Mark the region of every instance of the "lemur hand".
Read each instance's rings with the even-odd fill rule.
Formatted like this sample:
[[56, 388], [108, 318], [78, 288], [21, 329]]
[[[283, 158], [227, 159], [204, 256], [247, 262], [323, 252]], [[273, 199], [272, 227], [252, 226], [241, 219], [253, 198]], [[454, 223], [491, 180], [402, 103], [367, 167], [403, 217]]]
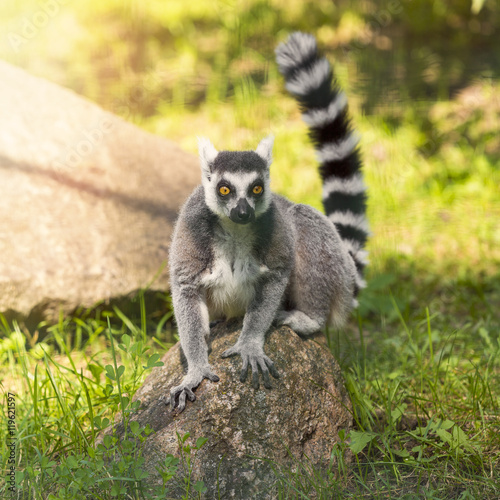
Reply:
[[252, 370], [252, 385], [255, 389], [259, 389], [259, 377], [258, 370], [261, 370], [264, 382], [264, 386], [268, 389], [272, 388], [270, 380], [269, 373], [275, 378], [279, 378], [279, 375], [271, 359], [265, 355], [263, 348], [259, 344], [246, 342], [247, 343], [241, 343], [238, 341], [234, 346], [223, 352], [221, 356], [224, 358], [239, 354], [242, 359], [242, 369], [240, 377], [240, 382], [245, 382], [247, 377], [249, 364]]
[[218, 382], [219, 378], [212, 370], [211, 365], [207, 365], [200, 368], [194, 368], [188, 371], [181, 384], [171, 389], [170, 394], [170, 405], [172, 410], [174, 410], [176, 405], [176, 398], [178, 394], [178, 413], [182, 412], [185, 408], [186, 402], [186, 396], [192, 403], [196, 398], [193, 390], [198, 387], [204, 378], [207, 378], [213, 382]]

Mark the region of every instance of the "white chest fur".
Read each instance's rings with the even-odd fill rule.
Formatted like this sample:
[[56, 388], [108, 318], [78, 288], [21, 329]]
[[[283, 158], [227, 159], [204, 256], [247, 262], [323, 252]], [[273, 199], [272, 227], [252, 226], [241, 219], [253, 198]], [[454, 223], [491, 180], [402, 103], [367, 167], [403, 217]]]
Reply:
[[238, 226], [233, 223], [230, 229], [218, 227], [214, 234], [213, 261], [211, 268], [203, 278], [202, 282], [206, 289], [207, 304], [211, 318], [217, 318], [222, 316], [231, 317], [239, 316], [244, 314], [254, 296], [256, 282], [261, 275], [268, 270], [266, 266], [261, 265], [252, 253], [254, 238], [249, 226]]

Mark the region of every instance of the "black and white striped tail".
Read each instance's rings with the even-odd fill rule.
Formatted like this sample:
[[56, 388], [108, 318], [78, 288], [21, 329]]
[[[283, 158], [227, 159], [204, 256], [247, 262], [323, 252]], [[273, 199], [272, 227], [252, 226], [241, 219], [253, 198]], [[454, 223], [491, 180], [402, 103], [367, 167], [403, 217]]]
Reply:
[[347, 99], [334, 78], [332, 69], [327, 59], [319, 54], [315, 38], [311, 35], [295, 31], [286, 42], [279, 45], [276, 50], [276, 58], [280, 71], [285, 77], [287, 90], [297, 99], [303, 113], [303, 119], [309, 127], [309, 133], [315, 147], [320, 165], [319, 169], [323, 182], [323, 203], [326, 214], [335, 225], [355, 262], [357, 270], [357, 290], [367, 285], [363, 278], [363, 270], [367, 262], [367, 253], [364, 249], [369, 233], [369, 228], [366, 216], [366, 191], [361, 170], [362, 164], [358, 147], [358, 137], [352, 130], [348, 113]]

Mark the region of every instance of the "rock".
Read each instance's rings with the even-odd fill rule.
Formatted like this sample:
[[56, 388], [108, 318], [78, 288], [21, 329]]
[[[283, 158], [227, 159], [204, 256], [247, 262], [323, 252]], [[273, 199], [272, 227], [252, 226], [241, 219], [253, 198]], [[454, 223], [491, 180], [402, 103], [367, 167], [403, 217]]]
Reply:
[[[179, 457], [178, 432], [181, 436], [188, 432], [193, 440], [203, 436], [209, 440], [198, 453], [193, 471], [195, 480], [203, 479], [208, 490], [205, 498], [217, 498], [217, 479], [221, 498], [274, 498], [268, 490], [275, 477], [268, 463], [254, 457], [265, 457], [279, 464], [293, 466], [294, 459], [303, 459], [305, 454], [315, 467], [326, 466], [340, 429], [348, 431], [352, 424], [351, 405], [345, 390], [339, 366], [325, 344], [310, 340], [303, 340], [287, 327], [274, 330], [267, 339], [265, 349], [280, 373], [280, 378], [273, 381], [273, 389], [254, 390], [249, 381], [240, 383], [241, 358], [237, 357], [222, 359], [220, 354], [237, 341], [240, 324], [234, 323], [221, 323], [212, 329], [210, 362], [221, 380], [215, 384], [205, 379], [196, 391], [196, 401], [187, 403], [186, 409], [180, 414], [175, 413], [165, 404], [171, 387], [180, 383], [184, 370], [179, 343], [171, 348], [162, 359], [164, 366], [154, 369], [133, 398], [141, 401], [140, 411], [132, 417], [144, 427], [147, 423], [155, 432], [147, 438], [143, 452], [149, 472], [155, 474], [156, 460], [170, 453]], [[124, 433], [120, 423], [116, 429], [119, 435]]]
[[127, 295], [151, 283], [153, 289], [166, 290], [168, 285], [166, 263], [170, 235], [178, 208], [200, 180], [197, 158], [180, 150], [174, 143], [145, 132], [69, 91], [0, 61], [0, 185], [2, 190], [0, 205], [0, 312], [34, 324], [43, 319], [55, 320], [61, 308], [66, 314], [79, 306], [90, 307], [98, 301]]

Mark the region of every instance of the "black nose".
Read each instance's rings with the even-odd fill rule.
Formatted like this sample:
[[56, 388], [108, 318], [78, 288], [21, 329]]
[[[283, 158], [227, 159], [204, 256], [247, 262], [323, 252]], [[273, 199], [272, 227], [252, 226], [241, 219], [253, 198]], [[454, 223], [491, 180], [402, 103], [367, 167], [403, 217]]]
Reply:
[[245, 198], [241, 198], [238, 202], [235, 208], [232, 209], [231, 214], [231, 219], [235, 222], [244, 224], [250, 222], [254, 216], [254, 211]]
[[250, 211], [245, 207], [237, 207], [237, 216], [239, 220], [244, 221], [248, 220], [250, 217]]

